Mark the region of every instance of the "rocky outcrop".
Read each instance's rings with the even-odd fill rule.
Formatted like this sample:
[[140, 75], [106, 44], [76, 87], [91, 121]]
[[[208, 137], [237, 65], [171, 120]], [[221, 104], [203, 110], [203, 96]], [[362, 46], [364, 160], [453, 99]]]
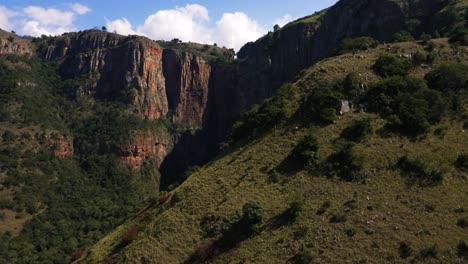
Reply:
[[211, 66], [204, 58], [188, 53], [179, 53], [173, 50], [165, 50], [163, 58], [164, 72], [168, 97], [169, 108], [174, 111], [172, 117], [173, 122], [178, 123], [186, 124], [192, 127], [202, 128], [204, 122], [204, 118], [206, 114], [209, 89], [209, 84], [211, 76]]
[[423, 32], [431, 32], [434, 16], [448, 2], [443, 0], [342, 0], [337, 2], [333, 7], [308, 17], [292, 22], [281, 29], [270, 33], [257, 41], [246, 45], [239, 51], [239, 58], [242, 62], [239, 67], [239, 84], [236, 88], [240, 103], [240, 113], [249, 108], [252, 104], [257, 103], [270, 96], [285, 82], [292, 81], [299, 72], [324, 58], [333, 54], [339, 44], [344, 38], [359, 36], [370, 36], [381, 41], [387, 41], [391, 39], [393, 34], [402, 30], [409, 30], [417, 37]]
[[17, 34], [7, 32], [0, 29], [0, 54], [8, 54], [27, 55], [31, 55], [33, 54], [33, 50], [31, 42], [16, 35]]
[[139, 37], [128, 37], [97, 31], [91, 31], [82, 33], [70, 33], [57, 38], [48, 39], [40, 48], [40, 55], [47, 61], [61, 61], [61, 74], [66, 78], [73, 79], [86, 78], [86, 81], [71, 89], [71, 97], [81, 94], [91, 95], [98, 98], [113, 99], [131, 103], [133, 110], [148, 120], [156, 120], [167, 115], [168, 109], [164, 77], [162, 67], [162, 59], [163, 49], [156, 43], [148, 39]]
[[155, 159], [166, 175], [179, 174], [188, 166], [205, 162], [219, 151], [219, 143], [224, 140], [234, 120], [254, 105], [271, 96], [284, 83], [293, 80], [298, 73], [325, 57], [332, 55], [343, 38], [357, 36], [371, 36], [381, 41], [387, 41], [396, 32], [408, 28], [414, 33], [428, 32], [431, 18], [442, 7], [446, 0], [341, 0], [334, 6], [324, 11], [293, 22], [281, 29], [270, 33], [253, 43], [249, 43], [239, 51], [238, 60], [233, 60], [231, 51], [205, 45], [156, 42], [143, 37], [125, 36], [94, 30], [68, 34], [44, 40], [37, 51], [44, 60], [59, 62], [61, 74], [65, 79], [74, 79], [69, 88], [72, 99], [84, 95], [109, 100], [115, 100], [123, 102], [144, 119], [151, 120], [165, 119], [172, 123], [175, 132], [162, 142], [159, 134], [136, 131], [131, 145], [122, 148], [122, 160], [136, 169], [140, 169], [145, 160]]
[[150, 131], [136, 131], [133, 136], [130, 144], [121, 150], [121, 158], [124, 164], [128, 165], [134, 169], [139, 170], [144, 166], [145, 162], [152, 158], [158, 168], [162, 163], [164, 159], [168, 154], [171, 151], [173, 142], [170, 136], [165, 134], [154, 133]]

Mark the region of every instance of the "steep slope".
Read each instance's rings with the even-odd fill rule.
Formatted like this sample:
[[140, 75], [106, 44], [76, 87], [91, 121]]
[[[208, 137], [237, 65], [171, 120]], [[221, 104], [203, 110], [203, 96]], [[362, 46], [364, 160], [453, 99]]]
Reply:
[[[208, 260], [215, 263], [243, 262], [254, 263], [339, 263], [343, 261], [370, 263], [403, 263], [410, 261], [425, 263], [463, 263], [466, 256], [466, 242], [468, 232], [464, 226], [468, 198], [466, 172], [453, 165], [462, 154], [468, 152], [466, 129], [466, 89], [464, 95], [465, 122], [456, 116], [445, 118], [422, 137], [414, 137], [392, 130], [389, 125], [392, 121], [379, 115], [362, 111], [357, 108], [331, 124], [311, 123], [307, 100], [301, 104], [296, 113], [282, 125], [278, 125], [264, 134], [251, 135], [246, 145], [238, 144], [206, 165], [175, 190], [117, 229], [88, 251], [78, 263], [196, 263]], [[306, 71], [293, 87], [297, 87], [302, 99], [328, 83], [343, 78], [353, 72], [362, 77], [358, 87], [372, 87], [381, 79], [372, 68], [379, 56], [390, 51], [401, 57], [422, 53], [422, 46], [413, 42], [380, 46], [376, 49], [343, 55], [322, 61]], [[366, 140], [358, 141], [354, 151], [364, 160], [359, 180], [346, 181], [338, 174], [334, 177], [325, 173], [327, 166], [336, 166], [331, 162], [348, 129], [355, 121], [369, 118], [374, 132]], [[445, 175], [441, 183], [426, 185], [412, 181], [399, 166], [402, 156], [426, 160]], [[420, 79], [439, 64], [456, 61], [468, 63], [468, 52], [465, 48], [449, 47], [445, 40], [437, 40], [437, 58], [433, 65], [418, 64], [409, 75]], [[306, 170], [294, 165], [294, 150], [311, 130], [320, 148], [318, 154], [320, 167]], [[240, 229], [247, 213], [242, 213], [243, 205], [254, 200], [264, 211], [260, 229], [249, 235], [245, 229]], [[300, 203], [299, 209], [293, 209], [292, 202]]]

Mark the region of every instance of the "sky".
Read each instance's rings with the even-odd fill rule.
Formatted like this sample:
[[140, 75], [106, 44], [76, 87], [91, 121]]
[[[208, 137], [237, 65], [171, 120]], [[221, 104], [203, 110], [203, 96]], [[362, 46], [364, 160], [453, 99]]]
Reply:
[[215, 0], [128, 0], [124, 1], [106, 0], [61, 1], [57, 0], [0, 0], [0, 28], [9, 31], [13, 30], [20, 35], [38, 36], [45, 35], [59, 35], [63, 33], [105, 26], [110, 31], [124, 35], [133, 34], [143, 35], [155, 40], [170, 40], [177, 38], [185, 42], [189, 41], [207, 44], [216, 43], [220, 46], [224, 46], [238, 50], [246, 42], [255, 40], [272, 30], [273, 26], [277, 24], [281, 26], [295, 19], [306, 16], [335, 4], [337, 0], [290, 0], [286, 1], [270, 0], [231, 0], [227, 1]]

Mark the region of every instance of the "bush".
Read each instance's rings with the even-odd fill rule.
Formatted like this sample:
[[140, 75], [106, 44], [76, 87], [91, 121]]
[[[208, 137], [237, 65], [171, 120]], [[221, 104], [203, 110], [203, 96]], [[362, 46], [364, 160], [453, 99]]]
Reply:
[[16, 141], [17, 136], [12, 132], [9, 130], [7, 130], [3, 133], [2, 138], [3, 142], [10, 143], [14, 143], [12, 142]]
[[400, 105], [398, 114], [401, 121], [405, 129], [410, 133], [414, 135], [418, 135], [423, 134], [428, 132], [430, 128], [430, 124], [427, 118], [429, 111], [429, 105], [427, 101], [412, 96], [408, 96], [403, 99]]
[[313, 257], [311, 253], [303, 248], [302, 247], [301, 251], [296, 254], [292, 259], [292, 263], [297, 264], [308, 264], [312, 263], [313, 259]]
[[457, 221], [457, 225], [462, 228], [468, 229], [468, 219], [466, 216], [465, 218], [461, 218]]
[[341, 94], [333, 91], [333, 88], [329, 87], [323, 87], [313, 91], [309, 96], [308, 100], [307, 98], [305, 109], [309, 112], [307, 114], [315, 121], [327, 124], [331, 123], [337, 119], [337, 113], [341, 106], [341, 102], [342, 96]]
[[239, 121], [234, 124], [232, 130], [231, 129], [230, 141], [234, 142], [249, 136], [254, 136], [255, 132], [261, 133], [281, 123], [292, 116], [296, 111], [298, 107], [298, 100], [299, 100], [297, 87], [291, 84], [286, 84], [279, 89], [274, 97], [267, 99], [260, 105], [255, 106], [241, 117]]
[[464, 27], [460, 26], [461, 27], [457, 27], [452, 33], [449, 39], [449, 41], [451, 44], [464, 45], [468, 45], [468, 29]]
[[405, 31], [401, 31], [396, 33], [392, 36], [393, 41], [396, 42], [406, 42], [413, 41], [415, 40], [413, 36], [410, 32]]
[[342, 211], [335, 211], [332, 215], [332, 216], [329, 221], [331, 223], [342, 223], [346, 222], [347, 218], [345, 213]]
[[410, 61], [406, 59], [398, 58], [393, 55], [381, 55], [373, 66], [374, 71], [379, 75], [383, 77], [398, 76], [406, 76], [412, 68], [412, 65]]
[[411, 245], [407, 242], [401, 242], [399, 245], [399, 253], [401, 258], [404, 259], [405, 259], [411, 256], [413, 252]]
[[457, 246], [457, 252], [459, 257], [467, 258], [468, 260], [468, 245], [464, 240], [460, 240]]
[[293, 151], [293, 158], [302, 164], [304, 167], [309, 169], [314, 167], [318, 164], [319, 158], [319, 149], [320, 147], [314, 135], [309, 132], [299, 143]]
[[364, 93], [365, 92], [362, 86], [363, 81], [361, 77], [358, 73], [352, 72], [347, 75], [343, 81], [343, 86], [344, 94], [349, 98], [352, 100], [356, 100], [360, 98]]
[[341, 54], [358, 51], [361, 50], [366, 50], [372, 48], [374, 48], [378, 46], [378, 41], [370, 37], [357, 37], [353, 38], [347, 38], [342, 41], [338, 48], [338, 53]]
[[329, 201], [325, 201], [320, 207], [317, 211], [318, 216], [319, 215], [323, 215], [331, 206], [331, 202]]
[[244, 205], [242, 209], [242, 217], [241, 222], [246, 230], [249, 234], [254, 234], [258, 232], [259, 232], [263, 222], [264, 212], [263, 208], [261, 207], [259, 203], [255, 202], [249, 202], [245, 204]]
[[422, 186], [434, 186], [442, 183], [444, 177], [444, 173], [438, 170], [434, 169], [430, 169], [425, 163], [420, 160], [414, 159], [404, 156], [399, 160], [397, 164], [398, 166], [404, 174], [411, 182], [415, 182]]
[[373, 134], [373, 129], [372, 122], [370, 118], [366, 118], [362, 119], [354, 120], [351, 126], [350, 126], [344, 130], [342, 135], [349, 140], [355, 141], [356, 142], [360, 142], [366, 139]]
[[455, 163], [455, 165], [459, 170], [463, 171], [468, 172], [468, 154], [464, 153], [466, 154], [460, 154]]
[[468, 74], [466, 74], [468, 71], [468, 65], [459, 63], [453, 63], [449, 64], [444, 64], [440, 65], [428, 73], [425, 77], [428, 83], [428, 86], [432, 89], [438, 90], [443, 92], [461, 90], [466, 90], [468, 86]]
[[437, 245], [433, 244], [435, 245], [433, 245], [429, 247], [424, 248], [420, 250], [420, 256], [424, 259], [431, 257], [429, 258], [436, 258], [438, 254], [438, 250]]
[[304, 201], [301, 197], [297, 197], [291, 202], [287, 211], [287, 215], [289, 219], [290, 222], [295, 222], [304, 210]]
[[340, 146], [338, 151], [329, 157], [324, 165], [324, 169], [326, 174], [330, 177], [338, 177], [343, 180], [348, 181], [356, 181], [363, 180], [363, 176], [362, 172], [364, 161], [364, 157], [358, 154], [355, 149], [355, 144], [350, 142], [342, 142]]

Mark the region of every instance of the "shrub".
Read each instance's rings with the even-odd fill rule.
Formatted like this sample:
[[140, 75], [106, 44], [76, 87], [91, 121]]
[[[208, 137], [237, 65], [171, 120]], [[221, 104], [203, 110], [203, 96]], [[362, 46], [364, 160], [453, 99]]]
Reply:
[[400, 242], [399, 247], [399, 253], [401, 258], [405, 259], [411, 256], [413, 252], [411, 245], [407, 242]]
[[350, 142], [342, 142], [339, 147], [337, 152], [331, 155], [327, 160], [324, 166], [325, 173], [330, 177], [338, 177], [343, 180], [348, 181], [354, 181], [363, 180], [363, 176], [362, 172], [364, 161], [364, 157], [358, 154], [355, 149], [355, 144]]
[[404, 174], [411, 182], [415, 182], [422, 186], [434, 186], [442, 183], [444, 177], [444, 173], [438, 170], [434, 169], [430, 169], [425, 163], [420, 160], [414, 159], [404, 156], [399, 160], [397, 164], [398, 166]]
[[332, 88], [328, 87], [323, 87], [313, 91], [309, 96], [308, 100], [307, 98], [305, 109], [307, 109], [310, 116], [313, 120], [327, 124], [331, 123], [337, 119], [337, 112], [341, 106], [341, 101], [342, 95], [336, 92], [334, 92]]
[[451, 44], [464, 45], [468, 45], [468, 29], [464, 28], [466, 27], [459, 26], [461, 27], [457, 27], [452, 33], [449, 39], [449, 41]]
[[429, 120], [428, 122], [427, 118], [429, 111], [429, 105], [427, 101], [416, 97], [410, 96], [406, 96], [403, 100], [400, 105], [398, 114], [401, 121], [403, 125], [408, 132], [414, 135], [424, 134], [429, 131], [430, 127]]
[[308, 251], [303, 248], [292, 258], [292, 263], [297, 264], [308, 264], [312, 263], [313, 259], [313, 257], [310, 251]]
[[452, 90], [453, 91], [464, 89], [466, 90], [468, 86], [468, 74], [466, 74], [468, 71], [468, 65], [459, 63], [453, 63], [449, 64], [444, 64], [440, 65], [428, 73], [425, 77], [426, 81], [427, 80], [429, 88], [445, 92]]
[[366, 96], [366, 101], [368, 102], [370, 110], [373, 111], [378, 112], [383, 115], [387, 116], [395, 113], [398, 107], [399, 97], [403, 93], [407, 90], [407, 84], [404, 78], [398, 76], [394, 76], [382, 80], [373, 85], [369, 91]]
[[457, 246], [457, 252], [459, 257], [467, 258], [468, 260], [468, 245], [464, 240], [460, 240]]
[[319, 149], [320, 147], [314, 135], [309, 132], [299, 143], [293, 151], [293, 155], [294, 159], [301, 163], [305, 168], [311, 168], [315, 167], [318, 163], [319, 159]]
[[244, 205], [242, 209], [242, 217], [241, 222], [246, 230], [249, 234], [253, 234], [258, 233], [263, 222], [264, 212], [263, 208], [261, 207], [259, 203], [255, 202], [249, 202], [245, 204]]
[[355, 100], [360, 98], [364, 93], [365, 92], [362, 86], [363, 81], [361, 77], [358, 73], [352, 72], [347, 75], [343, 81], [343, 89], [346, 96], [352, 100]]
[[290, 222], [295, 222], [304, 210], [304, 201], [302, 198], [298, 197], [297, 196], [294, 200], [294, 201], [291, 202], [287, 211], [287, 215], [288, 217]]
[[320, 207], [317, 211], [318, 216], [319, 215], [323, 215], [331, 206], [331, 202], [329, 201], [325, 201]]
[[378, 46], [378, 41], [370, 37], [356, 37], [354, 38], [347, 38], [343, 40], [342, 41], [338, 48], [338, 53], [341, 54], [358, 51], [361, 50], [366, 50], [372, 48], [374, 48]]
[[347, 218], [345, 213], [342, 211], [335, 211], [332, 215], [329, 221], [331, 223], [342, 223], [346, 222]]
[[11, 143], [17, 140], [15, 139], [17, 138], [15, 134], [9, 130], [7, 130], [3, 133], [2, 138], [3, 142], [10, 143]]
[[406, 59], [398, 58], [393, 55], [383, 55], [378, 58], [376, 62], [373, 66], [374, 71], [379, 75], [383, 77], [398, 76], [406, 76], [409, 72], [412, 67], [412, 65], [410, 61]]
[[468, 218], [464, 217], [466, 218], [461, 218], [457, 221], [457, 225], [462, 228], [468, 229]]
[[394, 34], [393, 34], [392, 38], [394, 42], [405, 42], [414, 41], [414, 37], [413, 36], [410, 32], [405, 31], [401, 31]]
[[424, 248], [420, 250], [420, 255], [423, 259], [428, 258], [436, 258], [438, 254], [438, 250], [437, 245], [434, 244], [434, 245], [427, 247]]
[[279, 124], [292, 116], [298, 108], [298, 99], [299, 101], [297, 87], [291, 84], [286, 84], [279, 89], [274, 97], [267, 99], [260, 105], [255, 106], [241, 117], [239, 121], [235, 123], [231, 131], [230, 141], [237, 141], [248, 136], [254, 136], [255, 131], [261, 133]]
[[185, 171], [183, 175], [183, 179], [182, 179], [183, 181], [187, 179], [192, 175], [200, 171], [201, 167], [199, 166], [192, 166], [190, 167]]
[[278, 183], [280, 180], [281, 175], [277, 170], [273, 170], [273, 172], [272, 170], [270, 174], [269, 172], [269, 181], [272, 183]]
[[455, 163], [455, 165], [459, 170], [463, 171], [468, 172], [468, 154], [467, 153], [459, 155]]
[[354, 120], [352, 124], [347, 128], [344, 130], [342, 135], [348, 139], [357, 142], [363, 141], [373, 134], [373, 129], [372, 122], [370, 118], [364, 118], [362, 119]]

